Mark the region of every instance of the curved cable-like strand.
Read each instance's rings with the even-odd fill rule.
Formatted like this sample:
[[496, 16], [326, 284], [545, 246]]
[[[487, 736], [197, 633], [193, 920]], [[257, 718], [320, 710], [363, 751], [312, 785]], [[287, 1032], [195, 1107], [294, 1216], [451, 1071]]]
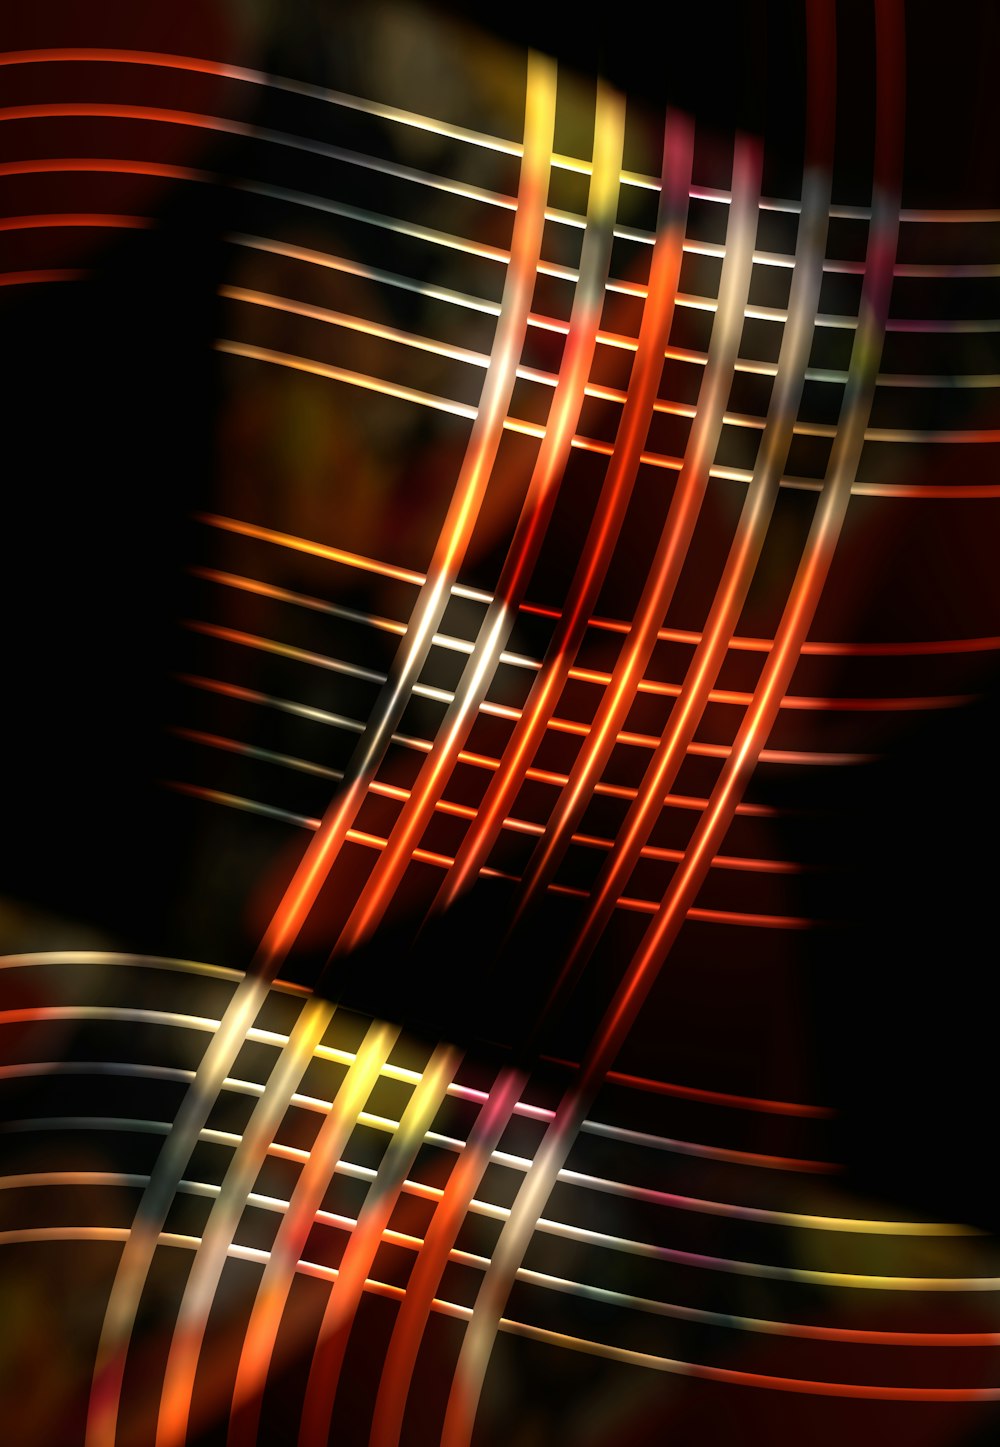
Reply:
[[557, 387], [525, 499], [498, 584], [452, 702], [431, 752], [393, 829], [385, 849], [361, 892], [334, 952], [340, 955], [357, 946], [373, 929], [405, 872], [482, 704], [511, 631], [553, 509], [575, 431], [594, 354], [610, 257], [624, 135], [624, 104], [617, 94], [604, 85], [599, 88], [595, 121], [594, 169], [576, 294]]
[[[810, 56], [805, 169], [796, 257], [788, 308], [789, 320], [783, 335], [764, 436], [727, 560], [706, 622], [661, 740], [646, 770], [637, 798], [630, 808], [592, 892], [589, 908], [549, 1001], [553, 1007], [562, 990], [579, 977], [630, 878], [685, 757], [715, 687], [755, 572], [772, 516], [802, 394], [819, 299], [830, 201], [835, 107], [833, 60], [836, 34], [833, 14], [828, 4], [816, 4], [810, 12]], [[647, 650], [639, 661], [643, 671], [650, 656]]]
[[348, 1340], [379, 1246], [421, 1146], [447, 1092], [461, 1059], [461, 1051], [445, 1045], [436, 1051], [416, 1087], [380, 1165], [348, 1243], [318, 1331], [300, 1419], [299, 1447], [325, 1447]]
[[256, 1440], [263, 1385], [271, 1368], [279, 1328], [298, 1264], [325, 1194], [351, 1134], [399, 1034], [399, 1027], [377, 1022], [372, 1025], [318, 1133], [292, 1193], [257, 1290], [243, 1342], [233, 1394], [233, 1406], [228, 1439], [230, 1447], [241, 1447]]
[[684, 458], [631, 629], [565, 788], [560, 794], [545, 831], [525, 871], [511, 929], [516, 929], [549, 885], [624, 726], [657, 640], [658, 630], [670, 604], [701, 509], [728, 402], [750, 288], [758, 216], [763, 155], [758, 139], [738, 138], [733, 163], [733, 189], [718, 306], [697, 404]]
[[709, 860], [731, 821], [733, 804], [742, 791], [772, 725], [822, 591], [850, 499], [851, 486], [861, 454], [888, 313], [899, 224], [899, 177], [902, 147], [902, 93], [903, 15], [899, 0], [892, 0], [877, 9], [876, 155], [872, 221], [858, 325], [840, 426], [829, 463], [826, 482], [778, 631], [747, 716], [685, 857], [672, 879], [657, 916], [652, 921], [599, 1028], [577, 1083], [568, 1091], [517, 1196], [480, 1289], [453, 1380], [442, 1438], [443, 1447], [468, 1447], [492, 1346], [507, 1298], [541, 1214], [587, 1111], [646, 997], [700, 887]]
[[388, 1347], [372, 1419], [370, 1447], [397, 1447], [417, 1356], [438, 1286], [462, 1223], [527, 1079], [523, 1072], [509, 1069], [502, 1071], [487, 1102], [482, 1107], [464, 1152], [453, 1168], [413, 1266]]
[[187, 1280], [167, 1358], [155, 1439], [157, 1447], [178, 1447], [186, 1438], [197, 1367], [210, 1313], [226, 1261], [249, 1196], [273, 1140], [300, 1081], [333, 1016], [335, 1008], [325, 1001], [310, 1000], [305, 1003], [288, 1043], [275, 1064], [227, 1170], [220, 1193], [211, 1210], [204, 1234]]
[[402, 645], [345, 776], [344, 787], [329, 808], [316, 839], [303, 860], [262, 943], [260, 953], [262, 962], [284, 957], [319, 892], [395, 730], [430, 649], [476, 521], [499, 445], [523, 341], [543, 227], [543, 213], [550, 166], [555, 107], [555, 75], [552, 63], [533, 55], [529, 63], [525, 154], [512, 247], [512, 263], [506, 279], [502, 311], [479, 406], [455, 492]]
[[679, 277], [693, 150], [693, 131], [680, 117], [666, 134], [657, 237], [651, 262], [649, 292], [643, 315], [631, 381], [602, 490], [568, 597], [543, 664], [499, 766], [436, 899], [433, 910], [443, 911], [465, 891], [486, 863], [491, 848], [523, 782], [561, 694], [587, 628], [621, 528], [640, 462], [660, 379]]
[[372, 722], [360, 741], [343, 790], [332, 803], [306, 851], [261, 942], [247, 976], [208, 1047], [155, 1166], [121, 1258], [112, 1287], [99, 1342], [88, 1414], [85, 1447], [114, 1447], [126, 1352], [155, 1247], [176, 1187], [210, 1109], [273, 980], [313, 906], [394, 731], [435, 635], [476, 519], [500, 439], [529, 310], [544, 222], [555, 115], [555, 63], [534, 54], [529, 56], [524, 151], [511, 254], [494, 346], [469, 444], [443, 530], [390, 678], [377, 702]]

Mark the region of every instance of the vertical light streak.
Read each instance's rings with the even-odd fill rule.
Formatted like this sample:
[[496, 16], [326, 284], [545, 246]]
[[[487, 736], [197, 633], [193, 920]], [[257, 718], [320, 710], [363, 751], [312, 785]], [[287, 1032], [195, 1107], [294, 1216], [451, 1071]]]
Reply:
[[305, 1071], [335, 1011], [326, 1001], [307, 1000], [286, 1046], [280, 1054], [225, 1175], [219, 1195], [214, 1202], [186, 1284], [168, 1354], [156, 1431], [156, 1447], [178, 1447], [185, 1441], [198, 1362], [211, 1308], [239, 1222], [271, 1143]]
[[[835, 116], [834, 72], [835, 26], [829, 4], [817, 4], [808, 16], [812, 42], [807, 107], [806, 168], [803, 181], [801, 213], [788, 311], [764, 434], [735, 535], [708, 618], [662, 738], [646, 770], [643, 781], [598, 878], [586, 916], [545, 1009], [554, 1008], [563, 992], [580, 975], [629, 879], [697, 729], [739, 619], [772, 516], [800, 402], [811, 347], [822, 278], [830, 204]], [[822, 71], [815, 61], [820, 52], [824, 57]]]
[[326, 814], [259, 948], [256, 972], [273, 968], [272, 962], [284, 958], [314, 902], [341, 847], [394, 732], [432, 644], [473, 529], [500, 442], [527, 323], [541, 243], [551, 160], [555, 107], [555, 72], [553, 62], [533, 54], [529, 59], [524, 156], [511, 251], [500, 316], [480, 404], [453, 498], [403, 641], [365, 733], [345, 775], [344, 786]]
[[750, 286], [757, 227], [763, 154], [757, 138], [739, 137], [734, 155], [732, 193], [718, 306], [696, 411], [682, 465], [633, 624], [565, 789], [561, 791], [546, 830], [530, 860], [520, 892], [512, 929], [522, 920], [549, 885], [623, 727], [650, 658], [686, 556], [702, 504], [722, 427], [741, 339]]
[[443, 1196], [436, 1208], [422, 1246], [416, 1257], [387, 1351], [374, 1410], [369, 1447], [397, 1447], [416, 1359], [440, 1280], [459, 1231], [486, 1168], [528, 1079], [522, 1071], [510, 1069], [503, 1071], [480, 1112], [465, 1150], [454, 1164]]
[[599, 90], [595, 120], [594, 166], [580, 270], [561, 367], [546, 429], [498, 585], [440, 732], [392, 832], [386, 848], [369, 877], [334, 951], [338, 956], [357, 946], [378, 922], [401, 879], [432, 814], [492, 680], [544, 536], [574, 436], [594, 354], [610, 260], [624, 140], [624, 103], [616, 93], [602, 85]]
[[210, 1042], [153, 1170], [113, 1280], [98, 1347], [88, 1411], [85, 1447], [114, 1447], [126, 1356], [144, 1286], [166, 1214], [212, 1104], [273, 981], [319, 893], [360, 806], [372, 774], [387, 747], [430, 648], [473, 527], [499, 443], [526, 326], [540, 250], [552, 154], [556, 90], [554, 62], [533, 53], [528, 58], [525, 140], [509, 267], [506, 274], [501, 313], [478, 412], [451, 505], [396, 662], [376, 706], [373, 720], [350, 765], [347, 785], [334, 799], [317, 833], [312, 838], [218, 1031]]
[[205, 1053], [194, 1081], [181, 1103], [170, 1131], [158, 1156], [121, 1255], [111, 1290], [97, 1352], [87, 1418], [86, 1447], [114, 1447], [126, 1357], [143, 1289], [170, 1204], [222, 1081], [226, 1078], [267, 995], [266, 981], [244, 979]]
[[570, 593], [545, 660], [498, 768], [435, 900], [435, 910], [442, 910], [455, 901], [483, 867], [548, 725], [578, 651], [617, 540], [634, 483], [661, 376], [679, 278], [693, 151], [693, 131], [688, 121], [678, 115], [666, 131], [656, 239], [651, 262], [649, 286], [631, 379], [605, 480]]
[[326, 1447], [344, 1355], [355, 1315], [373, 1266], [378, 1247], [425, 1136], [440, 1109], [461, 1059], [461, 1051], [446, 1045], [437, 1050], [420, 1078], [382, 1161], [349, 1240], [320, 1325], [307, 1384], [300, 1423], [299, 1447]]
[[278, 1332], [296, 1271], [317, 1213], [358, 1118], [399, 1035], [399, 1028], [379, 1022], [372, 1025], [324, 1120], [290, 1198], [288, 1209], [284, 1214], [258, 1288], [245, 1335], [233, 1393], [233, 1409], [228, 1436], [229, 1447], [246, 1447], [256, 1441], [263, 1387], [272, 1363]]
[[[518, 1194], [483, 1281], [457, 1365], [442, 1435], [442, 1447], [468, 1447], [491, 1350], [510, 1289], [542, 1210], [589, 1108], [677, 935], [775, 719], [821, 594], [848, 506], [872, 402], [889, 306], [899, 224], [899, 178], [902, 150], [904, 26], [901, 0], [891, 0], [876, 9], [877, 69], [875, 175], [872, 216], [859, 317], [840, 422], [819, 504], [774, 644], [744, 723], [687, 852], [602, 1022], [577, 1081], [564, 1098]], [[810, 25], [810, 50], [817, 44], [816, 28]]]

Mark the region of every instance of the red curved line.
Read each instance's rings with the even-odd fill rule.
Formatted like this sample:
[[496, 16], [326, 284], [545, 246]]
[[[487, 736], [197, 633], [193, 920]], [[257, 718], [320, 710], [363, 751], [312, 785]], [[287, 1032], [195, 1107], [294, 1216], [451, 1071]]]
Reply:
[[875, 187], [882, 214], [873, 217], [861, 306], [862, 321], [851, 358], [855, 384], [845, 391], [846, 424], [841, 428], [830, 463], [830, 472], [782, 621], [756, 693], [706, 811], [696, 826], [685, 863], [674, 875], [655, 920], [650, 925], [592, 1045], [580, 1090], [592, 1089], [611, 1063], [674, 942], [705, 875], [708, 861], [728, 827], [733, 803], [742, 793], [752, 768], [764, 755], [763, 744], [769, 733], [826, 580], [845, 515], [874, 390], [878, 346], [890, 303], [892, 267], [898, 236], [898, 176], [902, 162], [902, 0], [888, 0], [876, 10], [877, 55]]
[[83, 158], [44, 158], [0, 163], [0, 176], [61, 173], [91, 172], [148, 176], [179, 180], [204, 181], [211, 179], [210, 174], [193, 168], [163, 162], [81, 157]]
[[[544, 434], [494, 596], [431, 753], [410, 792], [383, 856], [361, 891], [333, 952], [345, 953], [371, 931], [402, 879], [412, 854], [429, 821], [481, 707], [513, 622], [513, 611], [521, 599], [542, 546], [564, 473], [593, 359], [610, 258], [624, 131], [624, 105], [599, 89], [595, 122], [594, 176], [588, 206], [588, 231], [581, 256], [580, 274], [558, 380]], [[608, 169], [614, 170], [614, 185], [609, 187]]]
[[[265, 815], [315, 832], [320, 828], [321, 820], [296, 814], [219, 790], [171, 779], [162, 781], [164, 786], [183, 794], [210, 802]], [[811, 918], [710, 909], [692, 906], [686, 917], [697, 922], [795, 930], [813, 929], [824, 922]], [[385, 837], [351, 827], [346, 834], [347, 842], [383, 852], [389, 843]], [[424, 848], [412, 850], [412, 859], [449, 871], [454, 867], [454, 857]], [[618, 908], [655, 915], [660, 906], [661, 901], [639, 899], [621, 895], [617, 901]], [[583, 899], [590, 898], [588, 891], [552, 882], [547, 886], [550, 892]], [[482, 867], [482, 877], [518, 882], [518, 877], [491, 867]]]
[[59, 118], [125, 120], [173, 125], [243, 137], [307, 152], [439, 190], [460, 193], [464, 199], [516, 211], [517, 203], [515, 199], [446, 177], [424, 173], [404, 164], [312, 138], [267, 129], [246, 121], [172, 108], [101, 102], [49, 102], [0, 108], [0, 122]]
[[90, 274], [87, 270], [79, 268], [53, 268], [49, 269], [16, 271], [0, 273], [0, 286], [10, 286], [81, 280]]
[[0, 219], [0, 231], [9, 231], [33, 229], [86, 227], [134, 229], [146, 228], [154, 224], [150, 218], [121, 214], [77, 213], [52, 213], [48, 214], [26, 215]]
[[[302, 711], [305, 707], [286, 700], [279, 700], [245, 687], [196, 675], [179, 674], [179, 680], [191, 686], [243, 701], [268, 706], [286, 706], [293, 714]], [[737, 815], [759, 818], [783, 818], [788, 811], [772, 806], [739, 802]], [[708, 801], [693, 796], [670, 794], [664, 799], [664, 807], [673, 807], [698, 812], [706, 807]], [[474, 767], [496, 771], [500, 766], [500, 759], [463, 749], [458, 760]], [[558, 788], [565, 787], [567, 776], [553, 771], [531, 768], [526, 773], [526, 779]], [[628, 787], [601, 783], [596, 786], [595, 793], [608, 797], [630, 800], [636, 797], [636, 790]], [[429, 741], [398, 735], [396, 740], [408, 747], [427, 753], [432, 746]], [[315, 718], [318, 711], [306, 709], [306, 715]], [[324, 721], [331, 724], [338, 722], [328, 715]]]
[[915, 1387], [841, 1383], [784, 1377], [658, 1357], [627, 1349], [622, 1349], [502, 1318], [499, 1328], [531, 1339], [595, 1355], [600, 1355], [665, 1372], [732, 1384], [807, 1395], [887, 1401], [963, 1402], [1000, 1400], [1000, 1387]]
[[[823, 1119], [833, 1118], [837, 1112], [829, 1107], [740, 1095], [729, 1092], [722, 1092], [638, 1076], [612, 1070], [607, 1073], [607, 1080], [612, 1083], [647, 1092], [762, 1113], [802, 1118]], [[541, 1057], [578, 1072], [580, 1063], [562, 1060], [557, 1057]]]
[[[198, 513], [194, 518], [206, 525], [316, 556], [351, 567], [382, 574], [419, 586], [427, 580], [423, 573], [253, 524], [211, 513]], [[1000, 634], [975, 638], [918, 641], [848, 642], [808, 640], [803, 643], [802, 654], [809, 656], [915, 656], [1000, 650]], [[737, 651], [771, 652], [773, 639], [735, 635], [730, 646]], [[662, 627], [657, 634], [658, 640], [697, 645], [701, 639], [701, 632]], [[632, 625], [626, 621], [593, 615], [586, 621], [595, 630], [626, 634]], [[522, 601], [518, 611], [557, 621], [563, 616], [560, 609]]]
[[647, 741], [622, 730], [653, 653], [660, 623], [667, 612], [688, 551], [709, 482], [709, 471], [720, 437], [737, 354], [752, 271], [753, 238], [749, 214], [757, 215], [763, 159], [759, 142], [738, 141], [733, 164], [734, 201], [730, 211], [725, 270], [719, 292], [719, 301], [696, 411], [681, 468], [629, 634], [570, 773], [569, 783], [557, 800], [545, 830], [527, 865], [510, 927], [514, 931], [550, 884], [591, 796], [593, 783], [601, 777], [617, 743]]
[[682, 257], [683, 228], [693, 151], [693, 135], [687, 122], [678, 117], [666, 134], [658, 231], [630, 388], [620, 419], [611, 458], [565, 607], [543, 664], [474, 823], [467, 832], [456, 855], [456, 864], [442, 885], [432, 909], [436, 912], [449, 906], [484, 866], [496, 837], [539, 747], [583, 638], [621, 528], [637, 474], [662, 371], [662, 360], [674, 310]]
[[526, 1078], [520, 1071], [503, 1071], [481, 1111], [462, 1156], [455, 1164], [413, 1266], [388, 1347], [372, 1420], [370, 1447], [396, 1447], [417, 1356], [429, 1312], [455, 1240], [488, 1163], [509, 1120], [511, 1108], [519, 1098]]

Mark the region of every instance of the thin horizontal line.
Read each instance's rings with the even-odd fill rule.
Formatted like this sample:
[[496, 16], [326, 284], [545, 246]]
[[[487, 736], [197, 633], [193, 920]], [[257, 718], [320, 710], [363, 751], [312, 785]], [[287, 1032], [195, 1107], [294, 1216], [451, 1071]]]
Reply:
[[[241, 755], [333, 781], [341, 781], [344, 773], [298, 757], [243, 743], [223, 736], [181, 726], [172, 726], [170, 732], [189, 741], [230, 753]], [[712, 862], [713, 866], [734, 871], [782, 874], [796, 874], [805, 871], [805, 866], [779, 860], [717, 855]], [[436, 812], [469, 820], [475, 819], [477, 812], [474, 807], [454, 803], [442, 798], [434, 806]], [[370, 793], [402, 801], [410, 797], [411, 790], [375, 779], [369, 786]], [[519, 833], [542, 835], [545, 826], [510, 815], [502, 821], [501, 827]], [[670, 862], [679, 862], [683, 857], [683, 851], [645, 845], [640, 852], [641, 857]], [[575, 844], [607, 851], [614, 847], [611, 839], [577, 833], [570, 837]]]
[[[354, 386], [474, 421], [477, 407], [386, 380], [301, 356], [227, 339], [218, 339], [214, 344], [216, 350], [222, 353], [279, 366]], [[865, 440], [882, 442], [983, 443], [1000, 441], [1000, 429], [961, 430], [869, 429], [865, 433]], [[897, 496], [901, 497], [929, 495], [927, 489], [918, 485], [890, 484], [867, 484], [854, 482], [851, 494]], [[545, 425], [532, 423], [508, 416], [503, 423], [505, 429], [536, 438], [545, 437]], [[639, 461], [645, 465], [680, 471], [682, 459], [644, 450]], [[570, 443], [574, 448], [610, 456], [614, 445], [576, 434]], [[752, 475], [748, 470], [711, 466], [708, 475], [742, 482], [749, 481]], [[821, 479], [781, 478], [781, 486], [820, 491], [824, 485]], [[835, 428], [817, 424], [803, 424], [795, 430], [819, 436], [835, 436]], [[988, 485], [973, 489], [976, 496], [989, 496]], [[945, 494], [958, 496], [958, 488], [947, 488]]]
[[[301, 815], [224, 791], [220, 791], [175, 780], [163, 780], [165, 786], [192, 797], [314, 831], [320, 827], [321, 820]], [[809, 929], [815, 927], [818, 921], [797, 917], [746, 913], [693, 907], [687, 911], [687, 919], [698, 922], [778, 929]], [[381, 851], [386, 847], [387, 840], [381, 836], [351, 828], [346, 835], [348, 841]], [[447, 869], [455, 863], [453, 857], [417, 847], [412, 853], [413, 860]], [[621, 896], [617, 902], [619, 908], [653, 914], [660, 906], [660, 902]], [[586, 899], [590, 892], [550, 882], [548, 888], [551, 892]], [[516, 880], [516, 876], [484, 866], [480, 872], [483, 877]]]
[[[132, 1062], [85, 1062], [61, 1060], [53, 1062], [32, 1062], [0, 1066], [0, 1079], [39, 1074], [134, 1074], [189, 1083], [195, 1078], [192, 1070]], [[704, 1144], [659, 1137], [646, 1137], [637, 1143], [648, 1148], [689, 1155], [703, 1155], [728, 1162], [793, 1170], [832, 1170], [826, 1163], [752, 1154]], [[315, 1053], [318, 1059], [350, 1068], [357, 1058], [352, 1051], [322, 1045]], [[582, 1129], [611, 1139], [622, 1138], [635, 1145], [634, 1133], [606, 1123], [587, 1121]], [[386, 1063], [380, 1073], [386, 1078], [415, 1087], [421, 1079], [421, 1072]], [[453, 1082], [447, 1088], [447, 1095], [479, 1105], [485, 1104], [489, 1097], [487, 1092]], [[554, 1118], [554, 1111], [521, 1100], [513, 1108], [514, 1114], [547, 1124]], [[330, 1101], [296, 1092], [291, 1099], [292, 1104], [313, 1113], [328, 1114], [333, 1105]], [[235, 1093], [259, 1096], [265, 1092], [265, 1085], [227, 1076], [221, 1088]], [[378, 1129], [393, 1129], [397, 1123], [369, 1115], [365, 1117]], [[436, 1135], [435, 1139], [452, 1150], [464, 1147], [461, 1141]], [[608, 1081], [622, 1083], [622, 1078], [611, 1072]], [[177, 1020], [166, 1022], [180, 1029]]]
[[[399, 636], [405, 635], [406, 624], [374, 614], [348, 608], [239, 575], [222, 572], [211, 568], [191, 567], [189, 572], [205, 580], [341, 618]], [[890, 696], [850, 697], [785, 695], [780, 706], [793, 710], [855, 712], [921, 711], [954, 708], [974, 702], [975, 695]], [[636, 686], [638, 693], [668, 697], [680, 697], [682, 685], [644, 678]], [[743, 707], [749, 706], [753, 695], [744, 691], [713, 689], [708, 696], [708, 702]], [[574, 666], [567, 675], [573, 680], [606, 687], [611, 683], [611, 673]], [[499, 656], [499, 663], [532, 671], [540, 671], [541, 660], [504, 651]], [[434, 634], [433, 645], [470, 655], [475, 647], [471, 642], [448, 635]]]
[[[56, 62], [120, 63], [200, 72], [291, 93], [354, 110], [517, 158], [523, 157], [523, 143], [513, 139], [498, 137], [336, 90], [227, 63], [167, 53], [91, 48], [54, 48], [0, 53], [0, 64], [44, 64]], [[899, 212], [902, 222], [978, 223], [1000, 221], [1000, 210], [907, 208]], [[660, 190], [659, 178], [639, 172], [622, 170], [620, 184], [656, 192]], [[585, 175], [593, 173], [591, 161], [556, 153], [551, 160], [554, 167]], [[730, 205], [732, 195], [723, 189], [692, 185], [689, 190], [690, 197]], [[828, 214], [837, 218], [870, 220], [871, 207], [834, 205]], [[796, 199], [761, 198], [761, 209], [799, 213], [802, 204]]]
[[[377, 685], [386, 682], [386, 675], [334, 658], [243, 631], [201, 621], [183, 619], [184, 627], [215, 639], [349, 676]], [[838, 767], [873, 761], [872, 754], [773, 749], [761, 750], [760, 762], [798, 765]], [[963, 700], [955, 696], [938, 700], [906, 699], [833, 701], [830, 707], [864, 711], [890, 711], [950, 707]], [[728, 758], [732, 745], [692, 741], [685, 751], [692, 757]], [[589, 736], [591, 724], [553, 716], [547, 725], [553, 732], [582, 737]], [[617, 744], [651, 750], [659, 744], [659, 736], [624, 730], [617, 737]], [[415, 695], [448, 705], [455, 698], [452, 691], [416, 682], [411, 689]], [[487, 702], [480, 704], [480, 713], [509, 720], [521, 718], [520, 708]], [[824, 707], [824, 700], [804, 699], [797, 705], [802, 708]], [[725, 697], [718, 701], [739, 705], [744, 702], [741, 698]], [[355, 732], [366, 727], [362, 720], [351, 720]], [[425, 740], [427, 748], [433, 748], [433, 740]]]
[[[197, 513], [194, 518], [205, 525], [315, 556], [362, 570], [381, 574], [420, 586], [426, 581], [424, 574], [247, 522], [212, 513]], [[1000, 635], [975, 638], [921, 641], [849, 642], [805, 641], [803, 654], [821, 656], [906, 656], [991, 651], [1000, 651]], [[696, 645], [702, 640], [699, 632], [664, 628], [657, 633], [658, 640]], [[729, 646], [742, 651], [769, 652], [773, 645], [771, 639], [735, 636]], [[625, 621], [594, 616], [588, 623], [597, 630], [627, 633], [632, 625]], [[562, 614], [559, 610], [524, 602], [520, 611], [557, 621]], [[452, 593], [489, 604], [494, 596], [485, 591], [452, 587]]]

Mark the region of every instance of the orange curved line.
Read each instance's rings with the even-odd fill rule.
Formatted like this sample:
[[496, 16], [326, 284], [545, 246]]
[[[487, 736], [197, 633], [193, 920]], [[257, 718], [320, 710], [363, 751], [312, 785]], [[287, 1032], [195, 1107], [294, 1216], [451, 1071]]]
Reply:
[[628, 398], [622, 412], [611, 460], [565, 608], [559, 620], [545, 660], [496, 773], [487, 790], [476, 821], [463, 839], [453, 868], [442, 885], [433, 909], [442, 911], [458, 897], [484, 865], [503, 818], [507, 816], [549, 722], [585, 632], [619, 532], [635, 480], [662, 369], [662, 359], [670, 327], [680, 271], [683, 230], [694, 138], [687, 123], [679, 117], [668, 133], [664, 151], [664, 168], [657, 239], [651, 264], [649, 295], [644, 309]]
[[432, 814], [481, 707], [513, 625], [514, 614], [539, 553], [576, 428], [594, 352], [610, 256], [624, 134], [624, 106], [614, 94], [602, 87], [599, 91], [595, 124], [595, 162], [580, 275], [558, 382], [546, 428], [493, 599], [484, 618], [473, 651], [431, 752], [397, 821], [385, 852], [366, 882], [335, 947], [334, 954], [346, 953], [371, 931], [396, 889]]
[[655, 647], [659, 626], [668, 609], [700, 511], [723, 422], [742, 331], [743, 314], [749, 292], [763, 156], [759, 142], [740, 141], [734, 158], [733, 199], [727, 235], [726, 263], [720, 288], [718, 310], [695, 416], [683, 462], [631, 628], [570, 775], [569, 783], [558, 799], [545, 832], [526, 869], [511, 928], [515, 929], [550, 883], [577, 824], [617, 742], [648, 744], [647, 738], [621, 731]]

